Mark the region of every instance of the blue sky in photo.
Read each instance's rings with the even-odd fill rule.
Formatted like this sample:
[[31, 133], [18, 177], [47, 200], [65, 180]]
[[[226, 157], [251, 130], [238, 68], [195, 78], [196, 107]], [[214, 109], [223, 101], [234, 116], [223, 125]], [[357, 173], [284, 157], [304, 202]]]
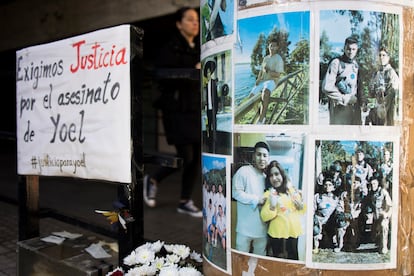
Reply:
[[342, 15], [332, 10], [325, 11], [320, 11], [320, 34], [325, 31], [329, 39], [330, 44], [331, 44], [336, 52], [340, 51], [341, 54], [344, 44], [344, 42], [347, 37], [351, 35], [351, 26], [348, 14]]
[[224, 158], [212, 156], [204, 155], [202, 157], [202, 167], [203, 165], [202, 172], [203, 174], [214, 169], [220, 169], [224, 168], [226, 163], [226, 159]]
[[[343, 48], [345, 39], [352, 34], [351, 29], [350, 17], [348, 13], [341, 15], [334, 10], [324, 10], [320, 12], [320, 35], [324, 30], [329, 38], [329, 42], [333, 48], [333, 51], [339, 54], [343, 54]], [[358, 34], [364, 29], [364, 28], [368, 26], [368, 22], [371, 18], [370, 11], [360, 11], [363, 15], [364, 21], [359, 24]], [[371, 32], [371, 37], [379, 40], [379, 33]]]
[[289, 47], [290, 52], [294, 49], [297, 42], [302, 38], [309, 40], [310, 20], [310, 15], [308, 11], [296, 12], [278, 13], [267, 15], [248, 18], [237, 20], [239, 36], [242, 47], [242, 52], [238, 48], [235, 52], [236, 63], [245, 62], [250, 62], [250, 57], [253, 48], [256, 43], [260, 33], [262, 33], [267, 37], [276, 25], [279, 30], [286, 30], [289, 34], [289, 41], [291, 41], [291, 45]]

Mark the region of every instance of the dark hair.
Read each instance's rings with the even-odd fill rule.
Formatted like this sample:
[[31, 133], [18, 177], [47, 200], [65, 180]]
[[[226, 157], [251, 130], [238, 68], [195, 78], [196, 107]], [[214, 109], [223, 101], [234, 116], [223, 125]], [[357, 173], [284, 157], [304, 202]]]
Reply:
[[379, 48], [379, 52], [377, 53], [380, 53], [382, 51], [386, 53], [387, 53], [388, 57], [391, 59], [392, 54], [389, 49], [384, 46], [382, 46]]
[[354, 36], [349, 36], [351, 37], [347, 37], [345, 40], [345, 45], [350, 44], [355, 44], [359, 45], [359, 43], [358, 38]]
[[210, 73], [213, 73], [214, 72], [216, 68], [216, 64], [215, 61], [211, 60], [209, 60], [205, 63], [203, 73], [204, 71], [204, 77], [207, 77], [207, 70], [210, 69]]
[[381, 184], [382, 177], [381, 173], [377, 172], [372, 173], [374, 174], [369, 178], [369, 184], [372, 180], [376, 180]]
[[330, 182], [333, 184], [333, 179], [329, 177], [325, 178], [324, 177], [323, 184], [323, 185], [327, 184], [325, 183], [329, 181]]
[[270, 148], [269, 148], [268, 144], [262, 141], [260, 141], [256, 143], [254, 147], [255, 151], [256, 151], [257, 148], [264, 148], [269, 152], [270, 152]]
[[389, 54], [389, 50], [384, 46], [382, 46], [379, 48], [379, 52], [383, 51], [387, 53], [388, 54]]
[[195, 10], [195, 9], [191, 7], [185, 6], [186, 7], [182, 7], [177, 10], [174, 15], [175, 22], [181, 22], [183, 18], [185, 13], [189, 10], [193, 10], [197, 12], [197, 10]]
[[265, 182], [266, 186], [266, 190], [272, 187], [270, 180], [271, 169], [274, 167], [278, 169], [283, 179], [282, 184], [281, 186], [276, 188], [276, 190], [280, 193], [287, 193], [287, 187], [288, 179], [285, 171], [282, 166], [278, 161], [274, 160], [270, 162], [266, 169], [266, 178]]
[[355, 152], [356, 153], [361, 153], [365, 154], [363, 149], [362, 148], [358, 148]]

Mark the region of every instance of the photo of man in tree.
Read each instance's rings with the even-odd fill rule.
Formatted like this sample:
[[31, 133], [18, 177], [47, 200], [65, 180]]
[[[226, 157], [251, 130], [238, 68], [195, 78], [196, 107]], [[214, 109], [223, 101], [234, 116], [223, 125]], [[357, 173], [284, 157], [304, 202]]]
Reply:
[[[319, 90], [319, 124], [381, 125], [394, 125], [394, 120], [400, 116], [399, 99], [399, 56], [400, 18], [399, 14], [372, 11], [352, 10], [324, 10], [319, 12], [320, 24], [320, 46], [319, 57], [320, 65], [319, 79], [320, 83]], [[346, 56], [346, 44], [344, 48], [344, 41], [350, 37], [355, 38], [357, 53], [353, 59], [355, 76], [357, 79], [358, 101], [351, 103], [341, 100], [347, 98], [346, 90], [338, 86], [346, 83], [352, 79], [345, 80], [340, 79], [346, 66], [337, 66], [338, 75], [335, 84], [337, 97], [332, 98], [333, 88], [328, 94], [324, 89], [324, 82], [326, 77], [331, 71], [332, 63], [342, 56]], [[345, 108], [352, 108], [348, 105], [354, 105], [358, 120], [350, 120], [346, 118], [332, 118], [329, 110]], [[386, 54], [386, 59], [382, 58]]]
[[[238, 20], [238, 41], [236, 45], [235, 58], [235, 124], [289, 124], [293, 125], [308, 124], [309, 112], [309, 57], [310, 53], [309, 38], [310, 29], [309, 24], [310, 12], [292, 12], [258, 16]], [[254, 94], [255, 85], [260, 91]]]

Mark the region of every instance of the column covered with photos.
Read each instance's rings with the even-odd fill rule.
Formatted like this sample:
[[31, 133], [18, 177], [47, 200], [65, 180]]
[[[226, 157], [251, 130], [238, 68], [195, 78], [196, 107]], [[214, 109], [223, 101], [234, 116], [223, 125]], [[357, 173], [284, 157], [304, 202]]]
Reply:
[[409, 148], [413, 115], [409, 108], [414, 103], [412, 83], [413, 77], [413, 37], [414, 7], [412, 1], [356, 1], [200, 0], [202, 60], [202, 121], [203, 249], [205, 274], [260, 275], [268, 273], [312, 274], [319, 270], [330, 276], [343, 270], [359, 273], [375, 272], [379, 275], [409, 275], [414, 268], [413, 260], [414, 246], [411, 228], [414, 190], [410, 187], [414, 177], [409, 166], [414, 160]]

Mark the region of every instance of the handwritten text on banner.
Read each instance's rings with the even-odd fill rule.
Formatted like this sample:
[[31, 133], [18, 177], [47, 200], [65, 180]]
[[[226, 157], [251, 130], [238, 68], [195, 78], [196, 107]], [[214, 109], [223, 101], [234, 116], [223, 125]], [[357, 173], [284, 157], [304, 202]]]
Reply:
[[130, 108], [130, 25], [124, 25], [106, 29], [47, 44], [25, 48], [16, 52], [16, 104], [18, 159], [18, 173], [24, 175], [69, 176], [82, 178], [106, 180], [127, 183], [131, 182]]

